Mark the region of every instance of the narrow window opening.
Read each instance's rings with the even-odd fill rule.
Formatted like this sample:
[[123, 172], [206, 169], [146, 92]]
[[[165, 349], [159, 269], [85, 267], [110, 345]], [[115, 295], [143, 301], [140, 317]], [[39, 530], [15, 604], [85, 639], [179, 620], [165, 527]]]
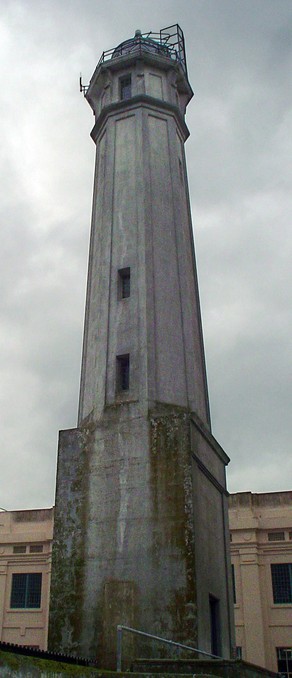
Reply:
[[235, 569], [234, 564], [231, 565], [232, 571], [232, 576], [233, 594], [233, 601], [235, 605], [236, 603], [236, 590], [235, 573]]
[[184, 178], [183, 175], [183, 169], [182, 162], [180, 158], [178, 158], [179, 168], [180, 178], [182, 185], [183, 183]]
[[117, 392], [124, 392], [129, 390], [130, 382], [130, 358], [129, 354], [117, 356]]
[[120, 79], [120, 98], [121, 100], [125, 100], [131, 98], [132, 94], [131, 79], [131, 74]]
[[121, 299], [129, 298], [130, 296], [130, 268], [123, 268], [125, 269], [120, 269], [118, 272], [118, 298]]

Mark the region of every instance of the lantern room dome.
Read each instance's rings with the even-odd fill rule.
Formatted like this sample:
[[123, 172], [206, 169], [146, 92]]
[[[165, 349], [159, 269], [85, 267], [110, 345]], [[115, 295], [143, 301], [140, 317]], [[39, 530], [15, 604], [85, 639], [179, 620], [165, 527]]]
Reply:
[[153, 39], [148, 36], [144, 37], [139, 29], [137, 29], [133, 38], [124, 41], [117, 46], [114, 50], [111, 58], [113, 59], [119, 57], [132, 54], [138, 54], [147, 52], [152, 54], [166, 57], [171, 58], [170, 51], [166, 45]]

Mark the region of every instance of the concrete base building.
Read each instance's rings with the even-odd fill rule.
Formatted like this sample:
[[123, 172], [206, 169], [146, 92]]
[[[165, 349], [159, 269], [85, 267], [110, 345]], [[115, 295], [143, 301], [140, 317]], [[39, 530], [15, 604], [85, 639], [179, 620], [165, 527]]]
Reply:
[[[229, 658], [233, 642], [233, 615], [225, 470], [228, 458], [211, 433], [205, 365], [184, 146], [189, 133], [185, 121], [185, 109], [193, 94], [187, 76], [183, 34], [177, 26], [144, 37], [138, 30], [134, 37], [103, 55], [84, 94], [96, 117], [92, 137], [96, 145], [96, 160], [78, 428], [60, 433], [58, 459], [49, 648], [98, 658], [104, 667], [115, 664], [117, 624], [122, 624], [195, 646]], [[136, 653], [132, 639], [128, 647], [128, 657]]]
[[244, 492], [229, 496], [229, 512], [234, 590], [234, 602], [236, 633], [236, 642], [239, 654], [247, 661], [280, 673], [286, 678], [292, 678], [292, 492], [255, 494]]
[[4, 642], [33, 647], [43, 650], [47, 649], [49, 588], [50, 582], [52, 537], [53, 533], [53, 509], [37, 509], [39, 510], [9, 511], [0, 511], [0, 640]]

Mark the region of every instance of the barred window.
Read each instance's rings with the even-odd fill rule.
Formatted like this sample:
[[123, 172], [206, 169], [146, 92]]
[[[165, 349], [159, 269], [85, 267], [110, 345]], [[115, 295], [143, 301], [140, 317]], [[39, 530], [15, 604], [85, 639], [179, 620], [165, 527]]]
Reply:
[[31, 553], [42, 553], [43, 551], [43, 545], [41, 544], [32, 544], [31, 546], [30, 544], [29, 551]]
[[280, 531], [276, 532], [272, 532], [268, 533], [268, 541], [284, 541], [285, 539], [285, 535], [284, 531]]
[[10, 606], [12, 608], [40, 608], [41, 602], [41, 597], [42, 573], [12, 573], [12, 582]]
[[13, 547], [13, 554], [25, 554], [26, 552], [26, 546], [24, 545], [16, 545], [14, 546]]
[[287, 604], [292, 603], [292, 563], [285, 563], [283, 564], [271, 564], [272, 585], [273, 589], [273, 598], [275, 604]]
[[277, 662], [278, 666], [277, 667], [281, 677], [286, 678], [292, 678], [292, 648], [287, 648], [280, 647], [276, 648], [277, 652]]

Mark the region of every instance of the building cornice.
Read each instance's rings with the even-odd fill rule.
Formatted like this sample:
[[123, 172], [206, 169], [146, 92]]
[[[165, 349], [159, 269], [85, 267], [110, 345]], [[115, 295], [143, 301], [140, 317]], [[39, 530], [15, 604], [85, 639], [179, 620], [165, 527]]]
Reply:
[[200, 418], [196, 413], [192, 412], [191, 417], [191, 421], [195, 426], [196, 428], [201, 434], [205, 439], [222, 462], [226, 465], [229, 465], [230, 459], [223, 449], [212, 434], [207, 428], [203, 422]]
[[172, 115], [176, 120], [181, 132], [184, 142], [189, 136], [189, 131], [182, 115], [177, 106], [170, 103], [145, 94], [138, 94], [129, 99], [114, 102], [104, 107], [101, 112], [91, 132], [92, 139], [96, 142], [105, 121], [111, 115], [128, 112], [127, 114], [142, 106], [149, 109]]
[[197, 455], [193, 452], [192, 453], [192, 457], [197, 464], [198, 467], [205, 476], [221, 494], [223, 494], [228, 497], [229, 495], [228, 491], [226, 489], [216, 478], [209, 470]]

